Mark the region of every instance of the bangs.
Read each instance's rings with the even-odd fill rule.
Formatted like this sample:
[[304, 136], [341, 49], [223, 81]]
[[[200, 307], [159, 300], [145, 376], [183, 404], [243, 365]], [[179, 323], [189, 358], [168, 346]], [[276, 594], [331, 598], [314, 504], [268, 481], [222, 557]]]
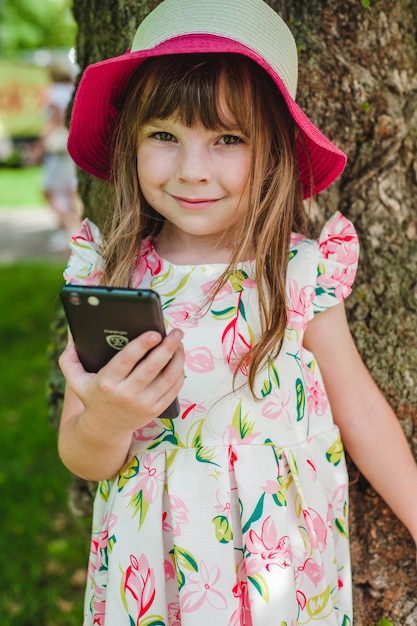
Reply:
[[145, 79], [141, 98], [142, 102], [141, 123], [145, 124], [154, 119], [174, 118], [187, 127], [191, 127], [201, 124], [205, 129], [214, 130], [238, 125], [240, 129], [246, 136], [250, 136], [251, 122], [251, 85], [246, 59], [235, 54], [214, 54], [174, 55], [147, 60], [140, 66], [140, 72]]

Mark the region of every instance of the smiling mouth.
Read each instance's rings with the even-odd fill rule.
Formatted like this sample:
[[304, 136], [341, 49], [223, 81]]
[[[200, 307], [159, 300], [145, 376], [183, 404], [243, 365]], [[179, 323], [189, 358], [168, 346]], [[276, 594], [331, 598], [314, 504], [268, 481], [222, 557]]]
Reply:
[[202, 209], [214, 204], [220, 199], [216, 198], [188, 198], [173, 196], [176, 201], [184, 208], [194, 209]]

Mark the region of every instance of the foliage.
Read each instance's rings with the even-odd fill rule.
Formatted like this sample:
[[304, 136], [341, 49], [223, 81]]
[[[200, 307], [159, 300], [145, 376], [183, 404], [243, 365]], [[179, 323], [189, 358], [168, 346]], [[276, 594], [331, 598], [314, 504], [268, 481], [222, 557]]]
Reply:
[[0, 21], [1, 25], [0, 38], [0, 55], [7, 57], [15, 56], [19, 52], [42, 48], [49, 48], [72, 47], [75, 41], [76, 33], [76, 25], [73, 17], [71, 0], [44, 0], [40, 2], [34, 2], [30, 0], [10, 0], [0, 4]]
[[25, 264], [0, 266], [0, 343], [2, 347], [0, 355], [0, 401], [2, 420], [0, 435], [0, 486], [1, 490], [0, 509], [2, 528], [0, 535], [0, 552], [4, 566], [0, 567], [0, 610], [2, 626], [78, 626], [82, 620], [82, 604], [89, 536], [89, 520], [73, 518], [68, 508], [68, 491], [73, 479], [57, 457], [56, 431], [48, 422], [48, 410], [45, 385], [48, 367], [47, 350], [50, 334], [49, 326], [58, 307], [57, 295], [62, 279], [62, 266], [50, 264]]
[[41, 167], [32, 167], [28, 168], [11, 169], [7, 168], [0, 168], [0, 211], [3, 209], [11, 209], [44, 206], [45, 202], [42, 192], [42, 174]]

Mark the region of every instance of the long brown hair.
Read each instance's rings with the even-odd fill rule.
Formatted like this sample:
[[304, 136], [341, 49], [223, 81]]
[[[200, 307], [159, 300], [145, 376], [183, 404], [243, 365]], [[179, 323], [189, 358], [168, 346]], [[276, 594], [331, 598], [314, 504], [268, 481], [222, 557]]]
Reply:
[[135, 258], [143, 240], [148, 237], [157, 237], [165, 221], [143, 198], [138, 182], [136, 156], [138, 139], [141, 127], [152, 120], [174, 117], [181, 123], [191, 127], [197, 123], [210, 130], [225, 127], [221, 106], [221, 97], [249, 140], [252, 152], [249, 185], [249, 200], [241, 237], [233, 252], [229, 265], [218, 281], [212, 299], [242, 259], [242, 252], [255, 249], [255, 274], [259, 295], [259, 308], [262, 331], [257, 343], [240, 361], [249, 365], [248, 383], [255, 398], [255, 376], [267, 359], [277, 355], [281, 347], [287, 322], [286, 307], [286, 275], [291, 230], [302, 232], [307, 227], [297, 163], [297, 129], [280, 92], [266, 72], [251, 60], [237, 54], [194, 54], [159, 57], [145, 61], [131, 79], [114, 136], [113, 153], [113, 171], [115, 209], [104, 235], [107, 241], [102, 284], [129, 287]]

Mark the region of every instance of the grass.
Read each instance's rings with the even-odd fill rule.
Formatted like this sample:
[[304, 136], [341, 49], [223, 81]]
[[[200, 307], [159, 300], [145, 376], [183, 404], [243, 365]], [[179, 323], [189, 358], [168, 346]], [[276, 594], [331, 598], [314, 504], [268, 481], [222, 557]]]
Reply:
[[15, 168], [0, 168], [0, 211], [6, 209], [11, 209], [41, 207], [45, 206], [42, 189], [42, 167]]
[[49, 328], [58, 307], [57, 294], [62, 281], [62, 266], [49, 264], [21, 264], [0, 266], [0, 404], [1, 418], [0, 441], [0, 512], [1, 525], [0, 540], [0, 613], [2, 626], [79, 626], [82, 622], [82, 600], [89, 539], [89, 520], [74, 519], [68, 508], [68, 491], [72, 478], [59, 460], [56, 448], [56, 430], [49, 425], [46, 395], [46, 382], [48, 375], [47, 346], [50, 339]]

